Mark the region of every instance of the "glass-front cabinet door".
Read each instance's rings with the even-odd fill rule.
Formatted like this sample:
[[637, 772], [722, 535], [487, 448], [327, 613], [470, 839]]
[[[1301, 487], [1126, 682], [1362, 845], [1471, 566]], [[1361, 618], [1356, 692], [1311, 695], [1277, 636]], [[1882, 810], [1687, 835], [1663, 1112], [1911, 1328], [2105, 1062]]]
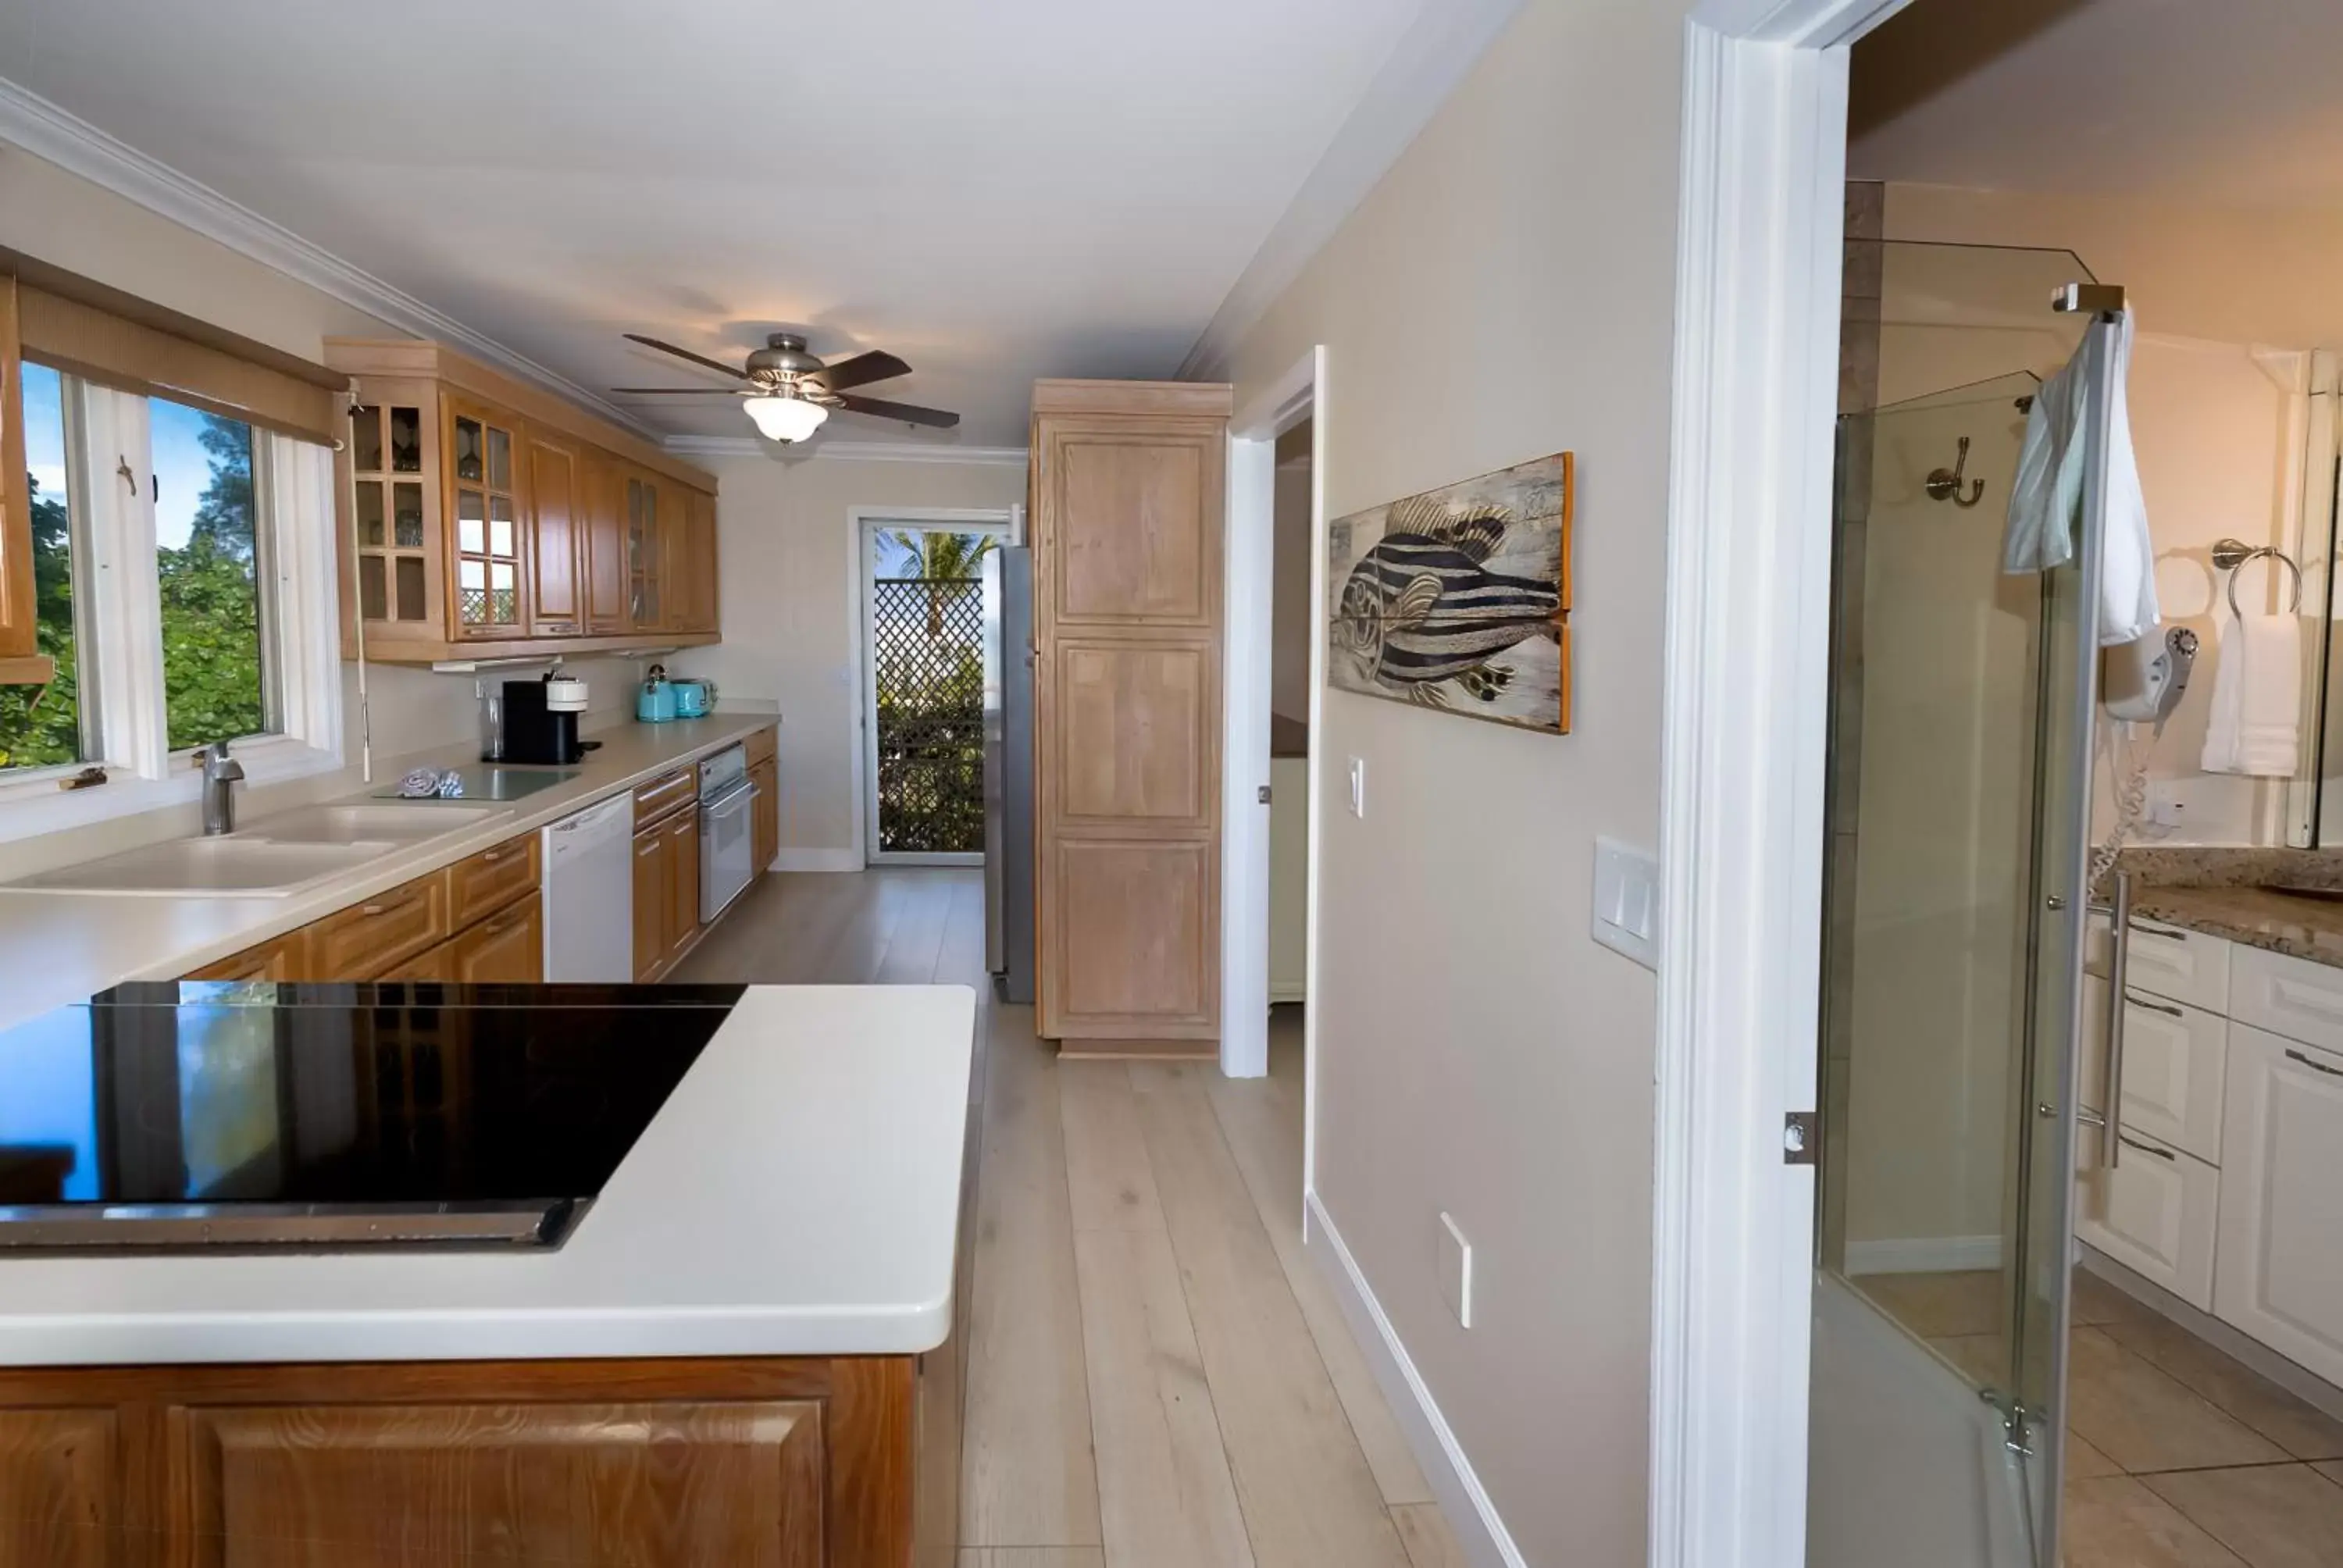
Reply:
[[448, 398], [447, 443], [448, 494], [454, 498], [454, 630], [460, 639], [498, 639], [527, 636], [528, 617], [524, 570], [517, 429], [483, 408], [452, 397]]
[[631, 629], [652, 630], [662, 628], [662, 566], [659, 539], [661, 522], [657, 483], [648, 476], [636, 473], [626, 477], [626, 561], [628, 623]]
[[439, 569], [438, 520], [426, 477], [436, 452], [436, 432], [426, 414], [435, 398], [427, 387], [408, 396], [384, 396], [352, 409], [348, 459], [352, 474], [357, 608], [374, 637], [421, 637], [436, 632], [433, 595]]

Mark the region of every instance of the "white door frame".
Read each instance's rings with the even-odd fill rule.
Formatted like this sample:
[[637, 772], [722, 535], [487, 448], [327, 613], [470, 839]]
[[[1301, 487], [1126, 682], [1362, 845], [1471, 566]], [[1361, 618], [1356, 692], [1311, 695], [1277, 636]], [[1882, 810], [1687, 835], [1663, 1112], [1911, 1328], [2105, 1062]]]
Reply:
[[1827, 757], [1830, 532], [1843, 235], [1847, 45], [1908, 0], [1701, 0], [1687, 26], [1682, 137], [1662, 770], [1664, 885], [1657, 1027], [1650, 1554], [1654, 1568], [1797, 1568], [1804, 1564], [1815, 1169], [1784, 1164], [1785, 1114], [1815, 1108], [1825, 782]]
[[848, 739], [851, 777], [854, 841], [861, 865], [980, 865], [982, 855], [881, 854], [877, 848], [875, 690], [870, 656], [874, 636], [874, 608], [868, 569], [870, 538], [878, 530], [897, 527], [998, 534], [1006, 545], [1021, 543], [1021, 508], [969, 508], [856, 506], [849, 508], [847, 588], [851, 628], [850, 669], [855, 693]]
[[[1318, 747], [1323, 654], [1318, 607], [1323, 605], [1323, 467], [1326, 352], [1313, 347], [1239, 410], [1231, 422], [1229, 446], [1223, 669], [1221, 1066], [1229, 1078], [1259, 1077], [1268, 1072], [1270, 847], [1271, 808], [1262, 798], [1272, 778], [1270, 733], [1276, 441], [1312, 415], [1311, 642], [1309, 791], [1312, 804], [1308, 838], [1306, 970], [1308, 995], [1317, 996]], [[1317, 1009], [1304, 1010], [1304, 1062], [1315, 1063]], [[1305, 1179], [1313, 1122], [1305, 1105]], [[1315, 1073], [1305, 1068], [1305, 1100], [1314, 1092]]]

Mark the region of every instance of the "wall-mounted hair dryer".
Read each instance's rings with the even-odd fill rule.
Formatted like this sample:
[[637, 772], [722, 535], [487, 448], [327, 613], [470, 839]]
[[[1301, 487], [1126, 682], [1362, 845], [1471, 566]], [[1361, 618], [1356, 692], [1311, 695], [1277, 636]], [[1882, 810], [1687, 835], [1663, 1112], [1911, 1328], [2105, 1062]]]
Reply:
[[2149, 636], [2104, 650], [2101, 687], [2102, 699], [2111, 718], [2161, 726], [2170, 718], [2185, 693], [2199, 645], [2197, 635], [2187, 628], [2166, 628], [2161, 637]]

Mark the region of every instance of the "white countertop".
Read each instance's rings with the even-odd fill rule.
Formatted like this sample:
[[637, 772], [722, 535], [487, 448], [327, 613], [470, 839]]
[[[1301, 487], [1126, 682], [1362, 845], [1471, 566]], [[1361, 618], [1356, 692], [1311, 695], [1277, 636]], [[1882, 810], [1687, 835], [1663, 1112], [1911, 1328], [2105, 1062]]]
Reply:
[[[777, 713], [721, 711], [708, 718], [657, 725], [620, 722], [592, 732], [600, 745], [567, 781], [514, 801], [511, 810], [410, 852], [393, 855], [286, 897], [168, 897], [60, 891], [0, 890], [0, 1030], [130, 980], [171, 980], [569, 814], [598, 799], [627, 789], [780, 721]], [[459, 748], [445, 762], [463, 759]]]
[[639, 1139], [567, 1242], [550, 1253], [361, 1252], [297, 1255], [0, 1258], [0, 1365], [922, 1353], [948, 1338], [975, 1014], [975, 993], [964, 987], [759, 987], [749, 990]]

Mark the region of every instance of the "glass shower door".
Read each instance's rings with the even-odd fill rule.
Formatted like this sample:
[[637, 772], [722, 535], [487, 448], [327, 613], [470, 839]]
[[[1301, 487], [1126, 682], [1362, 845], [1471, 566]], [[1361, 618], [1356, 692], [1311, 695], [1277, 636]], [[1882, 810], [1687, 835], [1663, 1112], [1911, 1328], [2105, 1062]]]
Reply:
[[2083, 335], [2081, 320], [2051, 313], [2053, 287], [2088, 276], [2068, 253], [1888, 245], [1881, 249], [1877, 385], [1909, 394], [1842, 418], [1824, 1016], [1823, 1162], [1812, 1368], [1808, 1563], [1817, 1568], [2054, 1568], [2070, 1226], [2071, 1073], [2077, 1052], [2096, 673], [2096, 529], [2069, 563], [2046, 575], [2003, 575], [2002, 538], [2027, 413], [2040, 378], [2064, 366]]

